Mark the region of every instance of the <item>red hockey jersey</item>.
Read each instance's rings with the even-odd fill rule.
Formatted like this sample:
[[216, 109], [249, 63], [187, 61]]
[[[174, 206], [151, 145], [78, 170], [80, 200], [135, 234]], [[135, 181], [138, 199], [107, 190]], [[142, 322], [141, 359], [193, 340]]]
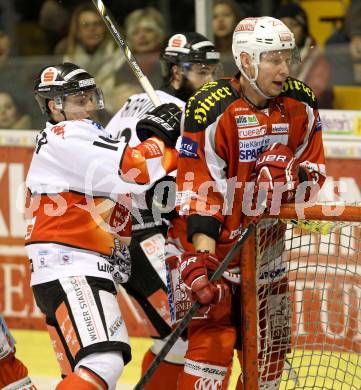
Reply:
[[[254, 181], [254, 171], [256, 160], [268, 145], [277, 142], [287, 145], [294, 153], [303, 168], [308, 171], [314, 182], [321, 186], [325, 177], [325, 164], [322, 140], [322, 126], [317, 107], [316, 97], [310, 88], [299, 81], [289, 78], [284, 85], [282, 94], [271, 100], [267, 109], [258, 109], [250, 103], [243, 96], [236, 78], [207, 83], [190, 98], [186, 106], [185, 113], [184, 130], [178, 164], [176, 205], [180, 216], [173, 221], [168, 240], [184, 250], [192, 250], [191, 238], [194, 233], [203, 233], [217, 240], [216, 254], [221, 260], [228, 251], [241, 231], [244, 223], [244, 209], [242, 206], [246, 183]], [[240, 261], [235, 259], [233, 265]]]

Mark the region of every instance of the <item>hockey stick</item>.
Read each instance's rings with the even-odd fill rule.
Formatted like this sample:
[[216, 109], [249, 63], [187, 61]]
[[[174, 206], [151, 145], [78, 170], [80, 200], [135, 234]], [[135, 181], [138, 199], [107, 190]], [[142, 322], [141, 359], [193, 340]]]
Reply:
[[147, 77], [145, 76], [130, 49], [127, 43], [121, 36], [119, 32], [119, 28], [101, 0], [92, 0], [93, 4], [97, 9], [101, 17], [105, 23], [119, 47], [123, 50], [125, 56], [134, 74], [154, 105], [155, 106], [161, 105], [161, 102], [154, 89], [150, 83]]
[[[133, 389], [136, 390], [141, 390], [149, 380], [156, 369], [166, 356], [169, 351], [185, 329], [192, 318], [197, 312], [201, 305], [197, 300], [187, 312], [169, 338], [160, 351], [155, 357], [153, 361], [143, 376]], [[255, 228], [255, 223], [251, 222], [244, 230], [236, 242], [227, 254], [222, 262], [216, 270], [210, 279], [211, 282], [218, 280], [222, 275], [235, 255]]]

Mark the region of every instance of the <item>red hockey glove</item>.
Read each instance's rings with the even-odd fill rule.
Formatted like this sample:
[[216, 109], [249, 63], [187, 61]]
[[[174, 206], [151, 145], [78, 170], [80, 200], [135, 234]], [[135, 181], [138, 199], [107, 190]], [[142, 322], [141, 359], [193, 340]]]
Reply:
[[[294, 197], [296, 189], [299, 183], [298, 171], [299, 165], [292, 151], [286, 145], [279, 143], [274, 143], [267, 147], [265, 151], [259, 156], [256, 162], [255, 172], [257, 176], [255, 190], [255, 202], [258, 198], [262, 199], [266, 198], [266, 205], [268, 209], [271, 207], [273, 193], [281, 190], [281, 185], [285, 186], [280, 193], [281, 198], [283, 202], [290, 202]], [[262, 191], [267, 193], [264, 196], [258, 194]]]
[[191, 291], [193, 299], [197, 299], [202, 305], [216, 304], [229, 295], [229, 287], [224, 281], [218, 280], [217, 282], [211, 283], [208, 278], [208, 270], [214, 271], [218, 268], [219, 262], [216, 257], [207, 252], [187, 252], [182, 254], [180, 262], [180, 270], [181, 276], [185, 284]]

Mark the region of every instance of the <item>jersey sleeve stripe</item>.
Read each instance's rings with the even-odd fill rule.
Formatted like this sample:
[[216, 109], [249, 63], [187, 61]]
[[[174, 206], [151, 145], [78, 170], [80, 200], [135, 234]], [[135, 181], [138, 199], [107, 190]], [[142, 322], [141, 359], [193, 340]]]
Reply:
[[311, 107], [306, 103], [304, 103], [307, 116], [308, 120], [308, 127], [302, 144], [298, 146], [295, 152], [295, 158], [299, 158], [307, 147], [309, 142], [310, 136], [315, 122], [315, 118], [314, 109]]
[[227, 193], [227, 182], [226, 178], [225, 169], [227, 164], [216, 152], [216, 139], [215, 141], [217, 127], [222, 114], [218, 116], [218, 117], [214, 123], [207, 127], [205, 135], [205, 156], [208, 168], [211, 176], [214, 180], [215, 185], [222, 196]]

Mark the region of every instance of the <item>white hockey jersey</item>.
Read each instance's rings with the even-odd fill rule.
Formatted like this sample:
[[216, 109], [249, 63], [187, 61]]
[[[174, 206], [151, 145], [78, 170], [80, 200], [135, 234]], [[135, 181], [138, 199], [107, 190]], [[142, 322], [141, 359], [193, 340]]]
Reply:
[[[148, 95], [145, 93], [141, 93], [139, 94], [135, 94], [129, 97], [128, 99], [117, 113], [113, 117], [109, 122], [105, 129], [106, 131], [114, 137], [119, 137], [119, 123], [121, 123], [121, 118], [128, 118], [130, 117], [139, 119], [143, 118], [146, 113], [154, 108], [154, 106]], [[156, 93], [162, 103], [173, 103], [183, 109], [185, 105], [184, 101], [161, 90], [157, 90]], [[136, 137], [135, 126], [132, 133], [133, 138], [135, 135], [134, 141], [139, 143], [139, 139]]]
[[[32, 202], [28, 217], [29, 223], [26, 236], [26, 244], [50, 242], [92, 251], [110, 256], [114, 248], [114, 228], [121, 235], [130, 235], [129, 200], [128, 193], [142, 193], [153, 183], [176, 168], [177, 152], [173, 149], [166, 147], [162, 141], [153, 137], [133, 148], [128, 145], [124, 136], [114, 140], [98, 123], [87, 120], [65, 121], [54, 125], [47, 123], [46, 127], [39, 135], [27, 178], [26, 184], [32, 195]], [[134, 123], [133, 118], [123, 118], [121, 126]], [[111, 200], [110, 204], [103, 203], [106, 199]]]

